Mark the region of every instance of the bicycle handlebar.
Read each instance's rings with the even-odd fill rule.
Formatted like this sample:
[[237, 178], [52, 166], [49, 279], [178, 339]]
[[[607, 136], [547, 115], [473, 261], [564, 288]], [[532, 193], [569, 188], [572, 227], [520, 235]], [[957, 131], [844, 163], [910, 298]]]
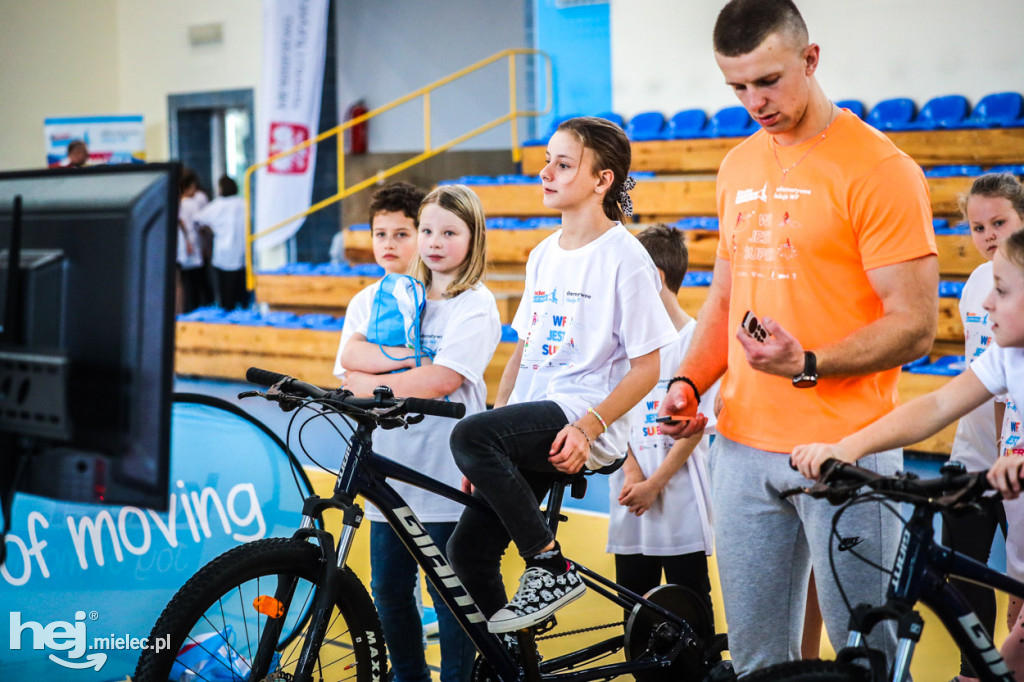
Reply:
[[416, 398], [372, 397], [358, 397], [339, 392], [328, 391], [286, 375], [252, 366], [246, 373], [246, 379], [251, 383], [267, 387], [277, 385], [282, 392], [318, 400], [327, 399], [365, 410], [376, 408], [404, 407], [403, 413], [422, 414], [456, 419], [460, 419], [465, 415], [466, 409], [464, 404], [442, 400]]
[[815, 497], [825, 497], [836, 505], [854, 496], [859, 488], [864, 487], [902, 501], [926, 500], [944, 506], [967, 504], [978, 501], [984, 493], [992, 489], [985, 476], [986, 472], [958, 473], [948, 473], [936, 478], [922, 479], [911, 473], [903, 473], [890, 476], [884, 476], [852, 464], [834, 459], [829, 459], [822, 463], [819, 481], [809, 488], [793, 491], [809, 494]]

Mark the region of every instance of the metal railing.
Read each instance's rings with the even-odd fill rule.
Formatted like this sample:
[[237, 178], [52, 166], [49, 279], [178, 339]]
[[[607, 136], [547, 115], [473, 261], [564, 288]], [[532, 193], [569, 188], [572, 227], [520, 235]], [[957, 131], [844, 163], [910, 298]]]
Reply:
[[[536, 49], [515, 48], [501, 51], [391, 102], [345, 122], [289, 149], [279, 152], [248, 168], [244, 174], [243, 183], [246, 212], [246, 260], [247, 286], [251, 291], [256, 283], [253, 268], [253, 243], [260, 238], [382, 181], [412, 166], [427, 160], [463, 142], [505, 123], [510, 122], [513, 162], [521, 161], [521, 150], [518, 138], [518, 118], [523, 117], [540, 117], [550, 112], [552, 104], [552, 66], [550, 56]], [[338, 192], [313, 204], [309, 208], [257, 232], [253, 233], [252, 186], [252, 174], [283, 158], [302, 151], [331, 137], [337, 137], [337, 162]], [[350, 186], [345, 185], [345, 155], [342, 135], [349, 129], [417, 98], [423, 98], [424, 124], [424, 151], [404, 161]], [[439, 145], [432, 145], [431, 93], [441, 87], [503, 59], [507, 60], [510, 105], [508, 113]], [[541, 110], [519, 110], [516, 58], [522, 55], [538, 56], [543, 59], [545, 66], [545, 108]]]

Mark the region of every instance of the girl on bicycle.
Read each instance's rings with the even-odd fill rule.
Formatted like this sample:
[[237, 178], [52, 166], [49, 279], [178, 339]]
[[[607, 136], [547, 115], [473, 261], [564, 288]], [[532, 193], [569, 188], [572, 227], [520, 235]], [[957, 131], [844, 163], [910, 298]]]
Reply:
[[[485, 217], [478, 197], [467, 186], [440, 186], [425, 197], [419, 211], [418, 254], [409, 271], [426, 286], [426, 304], [421, 321], [421, 345], [426, 356], [419, 365], [397, 373], [387, 373], [407, 367], [408, 348], [403, 356], [366, 341], [366, 328], [348, 342], [341, 361], [345, 366], [344, 387], [358, 395], [371, 395], [375, 387], [385, 383], [400, 397], [447, 398], [466, 405], [467, 414], [484, 411], [486, 404], [485, 372], [500, 339], [500, 323], [496, 301], [482, 282], [486, 252]], [[395, 682], [429, 682], [430, 676], [422, 646], [422, 630], [414, 595], [418, 573], [416, 563], [377, 509], [366, 510], [371, 522], [371, 588], [392, 662]], [[457, 487], [462, 479], [447, 447], [454, 420], [428, 416], [417, 428], [379, 431], [374, 436], [374, 450], [438, 480]], [[441, 678], [443, 682], [468, 682], [476, 650], [431, 585], [427, 584], [438, 616], [441, 654]], [[445, 548], [462, 508], [459, 504], [409, 485], [394, 483], [394, 487], [409, 504], [438, 547]]]
[[[654, 387], [659, 373], [659, 348], [675, 340], [675, 329], [659, 299], [660, 279], [648, 253], [620, 222], [631, 213], [630, 144], [621, 128], [603, 119], [584, 117], [562, 122], [547, 146], [547, 165], [541, 171], [544, 205], [562, 213], [562, 228], [539, 244], [528, 257], [524, 295], [512, 324], [520, 339], [503, 373], [494, 409], [463, 419], [453, 430], [451, 444], [456, 462], [476, 491], [494, 510], [497, 516], [466, 508], [449, 543], [449, 561], [485, 615], [491, 632], [506, 632], [535, 625], [584, 593], [585, 587], [573, 566], [564, 558], [538, 506], [554, 474], [601, 468], [625, 456], [628, 424], [620, 418]], [[499, 560], [511, 538], [527, 565], [516, 596], [506, 604]]]
[[[931, 435], [996, 396], [1007, 394], [1016, 404], [1024, 404], [1024, 231], [1018, 230], [1005, 239], [997, 249], [992, 261], [994, 287], [983, 301], [983, 309], [987, 312], [995, 344], [991, 345], [962, 373], [938, 390], [909, 402], [835, 444], [812, 444], [795, 447], [791, 456], [792, 463], [808, 478], [817, 478], [822, 462], [830, 458], [852, 462], [869, 453], [909, 445]], [[987, 479], [1007, 499], [1017, 498], [1021, 490], [1020, 476], [1024, 465], [1024, 457], [1012, 456], [998, 458], [988, 471]], [[1024, 671], [1024, 624], [1019, 617], [1001, 650], [1011, 670]], [[1018, 223], [1024, 215], [1024, 206], [1012, 206]], [[1013, 562], [1007, 561], [1010, 576], [1020, 581], [1024, 576], [1014, 575]]]
[[[965, 350], [969, 363], [978, 358], [991, 343], [992, 335], [989, 319], [981, 305], [992, 288], [992, 260], [999, 245], [1011, 234], [1022, 227], [1024, 216], [1024, 189], [1013, 175], [1006, 173], [991, 173], [977, 177], [968, 193], [961, 198], [961, 213], [968, 224], [974, 245], [987, 261], [974, 270], [963, 289], [959, 309], [965, 333]], [[995, 462], [1000, 450], [998, 428], [1007, 419], [1019, 421], [1011, 405], [1008, 410], [1004, 397], [988, 401], [959, 420], [949, 461], [961, 462], [967, 471], [986, 470]], [[991, 505], [967, 515], [943, 514], [942, 543], [984, 563], [988, 561], [993, 539], [998, 527], [1005, 533], [1007, 518], [1002, 505]], [[992, 633], [995, 624], [996, 604], [993, 589], [957, 579], [956, 586], [968, 600], [984, 626]], [[970, 663], [962, 654], [958, 682], [966, 682], [978, 679]]]

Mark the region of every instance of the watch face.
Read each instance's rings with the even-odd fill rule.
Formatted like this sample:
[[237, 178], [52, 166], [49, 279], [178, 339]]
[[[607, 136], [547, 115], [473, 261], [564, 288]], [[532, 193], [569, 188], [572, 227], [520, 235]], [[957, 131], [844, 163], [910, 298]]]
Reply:
[[798, 388], [810, 388], [816, 386], [817, 382], [817, 377], [812, 375], [802, 374], [793, 378], [793, 385]]

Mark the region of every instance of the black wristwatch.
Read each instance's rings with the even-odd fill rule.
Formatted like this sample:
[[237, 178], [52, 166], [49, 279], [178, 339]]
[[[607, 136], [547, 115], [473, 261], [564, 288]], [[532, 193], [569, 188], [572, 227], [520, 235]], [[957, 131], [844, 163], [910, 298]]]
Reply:
[[803, 370], [792, 378], [793, 385], [798, 388], [810, 388], [816, 386], [818, 380], [818, 376], [816, 362], [816, 357], [814, 353], [810, 351], [804, 351], [804, 366]]

